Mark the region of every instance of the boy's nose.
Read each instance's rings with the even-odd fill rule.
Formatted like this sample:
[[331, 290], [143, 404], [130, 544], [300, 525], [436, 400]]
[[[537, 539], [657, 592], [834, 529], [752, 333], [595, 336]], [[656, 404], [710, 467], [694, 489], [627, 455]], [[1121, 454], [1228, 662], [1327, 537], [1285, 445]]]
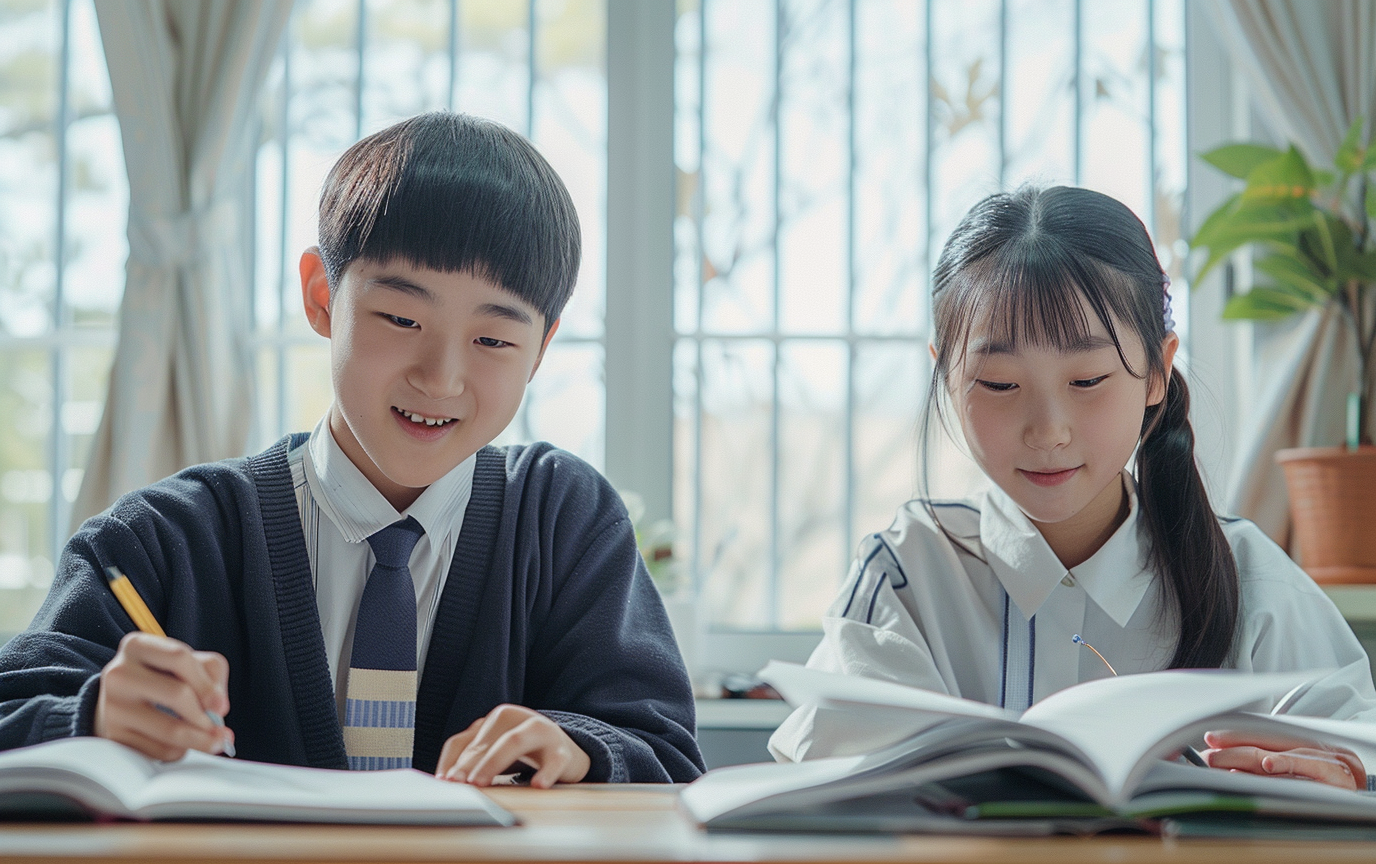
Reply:
[[462, 349], [457, 346], [439, 344], [419, 357], [411, 373], [408, 377], [411, 384], [425, 396], [435, 399], [440, 399], [460, 395], [465, 390], [465, 367]]

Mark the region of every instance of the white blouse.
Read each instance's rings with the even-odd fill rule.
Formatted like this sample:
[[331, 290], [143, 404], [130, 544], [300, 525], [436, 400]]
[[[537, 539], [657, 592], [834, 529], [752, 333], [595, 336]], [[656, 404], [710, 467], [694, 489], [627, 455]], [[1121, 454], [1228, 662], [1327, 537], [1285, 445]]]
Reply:
[[[1112, 674], [1093, 652], [1071, 641], [1077, 633], [1122, 674], [1165, 669], [1172, 656], [1179, 625], [1147, 563], [1133, 480], [1123, 474], [1130, 501], [1128, 518], [1091, 558], [1068, 571], [1018, 505], [996, 486], [975, 500], [931, 503], [943, 533], [920, 500], [903, 505], [889, 529], [865, 539], [843, 589], [823, 621], [824, 638], [809, 660], [810, 667], [892, 681], [1020, 710], [1067, 686]], [[1221, 525], [1237, 561], [1241, 588], [1240, 629], [1232, 667], [1248, 671], [1337, 669], [1318, 682], [1290, 709], [1291, 713], [1346, 719], [1376, 719], [1376, 696], [1367, 655], [1332, 602], [1281, 549], [1248, 520], [1224, 519]], [[870, 751], [915, 731], [878, 712], [867, 718], [802, 705], [774, 733], [769, 746], [776, 759], [790, 761]]]

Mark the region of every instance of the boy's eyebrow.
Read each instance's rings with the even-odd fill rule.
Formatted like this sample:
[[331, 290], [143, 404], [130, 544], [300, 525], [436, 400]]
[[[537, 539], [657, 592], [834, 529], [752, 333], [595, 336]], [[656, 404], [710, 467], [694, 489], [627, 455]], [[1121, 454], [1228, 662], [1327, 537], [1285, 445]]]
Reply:
[[[1117, 348], [1112, 339], [1104, 336], [1089, 335], [1059, 347], [1066, 353], [1085, 353], [1108, 348]], [[1011, 343], [986, 340], [977, 340], [974, 345], [970, 348], [969, 353], [981, 356], [1012, 354], [1016, 353]]]
[[437, 303], [437, 298], [430, 290], [403, 277], [394, 275], [386, 275], [368, 279], [370, 283], [395, 290], [418, 298], [432, 304]]
[[477, 314], [486, 316], [504, 318], [528, 325], [534, 324], [533, 319], [529, 313], [519, 307], [493, 303], [484, 303], [477, 308]]

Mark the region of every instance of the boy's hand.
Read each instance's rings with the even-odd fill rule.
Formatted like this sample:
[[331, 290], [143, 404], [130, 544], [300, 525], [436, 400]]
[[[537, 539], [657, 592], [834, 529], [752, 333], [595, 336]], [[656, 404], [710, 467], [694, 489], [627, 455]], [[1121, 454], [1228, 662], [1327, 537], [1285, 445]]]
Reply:
[[1346, 789], [1367, 790], [1367, 778], [1362, 761], [1354, 752], [1346, 748], [1298, 739], [1229, 731], [1211, 731], [1204, 736], [1210, 748], [1201, 754], [1211, 767], [1237, 770], [1261, 775], [1313, 780]]
[[228, 663], [222, 655], [212, 652], [197, 652], [178, 640], [136, 632], [127, 634], [121, 641], [116, 656], [103, 668], [94, 718], [94, 734], [129, 746], [154, 759], [169, 761], [181, 759], [189, 748], [218, 755], [233, 738], [233, 732], [214, 723], [206, 712], [212, 711], [223, 717], [230, 709], [227, 693]]
[[548, 788], [556, 782], [574, 783], [583, 780], [590, 768], [590, 758], [556, 723], [538, 712], [518, 705], [504, 704], [496, 707], [487, 715], [475, 721], [463, 732], [451, 736], [443, 747], [436, 774], [439, 778], [489, 787], [495, 777], [508, 771], [513, 764], [520, 762], [537, 769], [530, 782], [533, 787]]

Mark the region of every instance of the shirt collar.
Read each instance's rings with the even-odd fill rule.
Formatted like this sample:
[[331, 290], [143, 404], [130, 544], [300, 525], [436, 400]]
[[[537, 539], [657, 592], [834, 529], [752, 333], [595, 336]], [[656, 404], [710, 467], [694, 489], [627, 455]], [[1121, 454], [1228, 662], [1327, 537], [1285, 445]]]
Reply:
[[1125, 627], [1132, 617], [1151, 584], [1151, 574], [1146, 566], [1145, 549], [1139, 534], [1137, 498], [1134, 481], [1125, 471], [1122, 478], [1128, 495], [1129, 514], [1123, 523], [1094, 555], [1068, 572], [1038, 530], [1010, 497], [994, 484], [986, 493], [980, 523], [980, 541], [987, 562], [1023, 616], [1030, 619], [1044, 603], [1058, 584], [1069, 572], [1097, 605], [1119, 625]]
[[471, 494], [476, 454], [469, 457], [429, 486], [404, 513], [399, 513], [373, 485], [343, 451], [329, 431], [327, 414], [313, 430], [303, 456], [304, 474], [312, 494], [321, 510], [333, 523], [347, 542], [356, 543], [407, 516], [413, 516], [425, 530], [433, 548], [443, 545], [461, 524]]

